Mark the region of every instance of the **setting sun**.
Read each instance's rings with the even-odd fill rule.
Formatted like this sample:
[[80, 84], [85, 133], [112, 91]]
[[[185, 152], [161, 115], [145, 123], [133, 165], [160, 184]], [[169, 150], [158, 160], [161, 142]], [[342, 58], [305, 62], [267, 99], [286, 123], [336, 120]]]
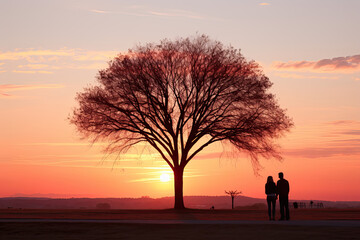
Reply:
[[170, 180], [170, 175], [166, 173], [164, 173], [160, 175], [160, 181], [163, 182], [169, 182]]

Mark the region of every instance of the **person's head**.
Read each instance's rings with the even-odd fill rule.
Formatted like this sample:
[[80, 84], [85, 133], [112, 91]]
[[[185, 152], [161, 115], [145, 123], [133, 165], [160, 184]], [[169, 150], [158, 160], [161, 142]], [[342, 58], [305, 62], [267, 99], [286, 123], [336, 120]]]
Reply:
[[281, 180], [282, 178], [283, 180], [284, 176], [283, 172], [279, 172], [279, 173], [278, 175]]
[[273, 177], [272, 176], [268, 176], [267, 181], [267, 183], [275, 182], [273, 180]]

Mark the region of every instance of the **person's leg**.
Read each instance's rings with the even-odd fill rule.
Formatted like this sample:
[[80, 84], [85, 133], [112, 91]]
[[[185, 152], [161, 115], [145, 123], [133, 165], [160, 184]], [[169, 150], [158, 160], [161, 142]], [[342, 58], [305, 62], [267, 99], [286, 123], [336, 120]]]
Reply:
[[271, 200], [268, 196], [267, 199], [268, 210], [269, 220], [271, 220]]
[[284, 220], [284, 201], [282, 197], [279, 197], [280, 209], [280, 220]]
[[272, 202], [272, 219], [275, 220], [275, 216], [276, 202], [276, 198], [274, 198]]
[[286, 195], [285, 204], [286, 218], [286, 220], [289, 220], [290, 219], [289, 212], [288, 195], [287, 197]]

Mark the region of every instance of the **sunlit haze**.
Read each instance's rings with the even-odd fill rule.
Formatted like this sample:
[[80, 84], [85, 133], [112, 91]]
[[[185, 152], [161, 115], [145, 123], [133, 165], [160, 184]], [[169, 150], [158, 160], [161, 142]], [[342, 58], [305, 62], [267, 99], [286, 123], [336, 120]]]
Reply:
[[138, 144], [125, 154], [107, 154], [102, 151], [107, 143], [92, 144], [78, 135], [74, 126], [69, 123], [68, 117], [77, 106], [76, 93], [91, 85], [96, 84], [95, 78], [99, 70], [107, 67], [107, 62], [117, 55], [139, 44], [159, 41], [165, 38], [173, 39], [204, 34], [213, 39], [240, 49], [245, 58], [258, 62], [273, 84], [271, 90], [276, 96], [280, 105], [294, 121], [294, 127], [278, 141], [282, 150], [283, 162], [272, 159], [261, 159], [262, 168], [255, 174], [249, 156], [237, 153], [230, 145], [217, 143], [206, 148], [187, 165], [184, 175], [184, 195], [225, 195], [224, 190], [231, 189], [241, 191], [244, 196], [265, 198], [264, 186], [268, 175], [272, 175], [276, 181], [281, 170], [290, 184], [290, 199], [315, 200], [360, 200], [360, 33], [358, 25], [360, 21], [360, 0], [321, 0], [305, 1], [301, 0], [237, 1], [120, 1], [96, 0], [90, 1], [0, 0], [0, 170], [0, 197], [17, 196], [78, 197], [156, 197], [173, 196], [173, 177], [171, 169], [149, 145]]
[[170, 176], [171, 175], [164, 173], [160, 175], [160, 181], [163, 182], [169, 182], [170, 180]]

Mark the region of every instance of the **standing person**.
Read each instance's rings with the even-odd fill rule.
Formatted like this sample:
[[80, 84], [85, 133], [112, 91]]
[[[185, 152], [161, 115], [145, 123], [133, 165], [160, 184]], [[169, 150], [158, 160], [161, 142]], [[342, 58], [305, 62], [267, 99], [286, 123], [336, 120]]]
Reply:
[[267, 182], [265, 185], [265, 192], [267, 196], [267, 200], [268, 210], [269, 220], [275, 220], [275, 209], [277, 196], [276, 185], [274, 181], [272, 176], [268, 176], [267, 181]]
[[[289, 183], [285, 178], [284, 180], [284, 175], [281, 171], [278, 175], [279, 176], [279, 180], [277, 182], [277, 195], [279, 196], [280, 210], [281, 217], [280, 220], [285, 220], [285, 218], [286, 216], [286, 220], [290, 220], [289, 213], [288, 198], [289, 190]], [[285, 217], [284, 214], [284, 210], [286, 211], [286, 215]]]

